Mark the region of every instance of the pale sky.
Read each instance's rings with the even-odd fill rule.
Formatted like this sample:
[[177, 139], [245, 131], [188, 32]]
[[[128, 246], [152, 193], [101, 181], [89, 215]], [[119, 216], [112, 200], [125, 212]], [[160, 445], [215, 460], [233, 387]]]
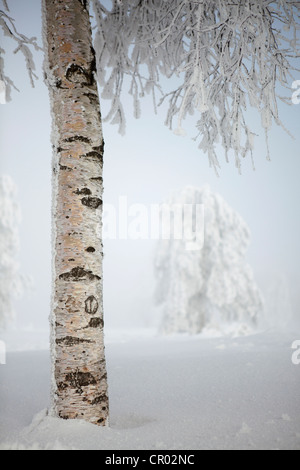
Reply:
[[[199, 187], [208, 184], [224, 198], [246, 221], [252, 233], [252, 241], [248, 256], [248, 260], [254, 271], [257, 281], [263, 290], [268, 289], [278, 273], [284, 273], [290, 287], [294, 315], [299, 316], [300, 296], [298, 287], [300, 283], [300, 253], [298, 245], [300, 238], [299, 198], [300, 194], [299, 176], [300, 172], [300, 105], [280, 105], [281, 119], [293, 135], [294, 140], [278, 127], [273, 127], [270, 137], [271, 162], [267, 162], [264, 135], [257, 115], [250, 114], [250, 118], [259, 136], [256, 140], [254, 156], [256, 171], [252, 170], [251, 161], [244, 161], [242, 177], [238, 173], [233, 163], [226, 164], [224, 158], [220, 156], [222, 167], [219, 179], [209, 166], [207, 158], [197, 147], [196, 143], [191, 139], [196, 133], [193, 128], [188, 128], [188, 137], [177, 137], [165, 127], [163, 112], [155, 117], [151, 105], [151, 99], [144, 103], [142, 118], [137, 121], [131, 117], [131, 98], [125, 98], [125, 108], [128, 112], [127, 127], [125, 138], [118, 135], [116, 126], [104, 123], [105, 154], [104, 173], [104, 202], [116, 205], [120, 196], [127, 196], [129, 203], [156, 204], [166, 199], [170, 192], [181, 189], [188, 185]], [[0, 172], [10, 174], [18, 186], [22, 215], [20, 260], [23, 273], [31, 274], [35, 279], [36, 293], [29, 299], [25, 298], [17, 304], [18, 324], [46, 328], [50, 309], [51, 259], [51, 169], [50, 118], [48, 92], [42, 78], [42, 54], [37, 55], [36, 62], [39, 79], [35, 89], [31, 89], [22, 58], [13, 54], [9, 41], [1, 37], [1, 46], [6, 49], [6, 72], [14, 81], [21, 93], [13, 92], [13, 102], [0, 105]], [[113, 240], [105, 242], [104, 283], [105, 321], [110, 326], [153, 324], [158, 318], [152, 302], [154, 288], [153, 267], [153, 251], [156, 244], [152, 241], [127, 241]], [[41, 44], [40, 0], [10, 0], [11, 16], [15, 18], [18, 29], [28, 36], [37, 36]], [[104, 100], [101, 104], [103, 116], [109, 106]], [[293, 92], [291, 79], [290, 97]]]

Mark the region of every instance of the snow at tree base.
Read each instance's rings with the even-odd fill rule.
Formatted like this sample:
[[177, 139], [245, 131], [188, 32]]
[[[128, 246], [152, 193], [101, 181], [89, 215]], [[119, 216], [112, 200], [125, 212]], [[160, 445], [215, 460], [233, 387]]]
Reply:
[[186, 332], [191, 333], [199, 333], [205, 328], [220, 328], [236, 323], [246, 330], [256, 325], [259, 316], [263, 309], [262, 296], [254, 280], [252, 271], [246, 260], [246, 254], [250, 239], [250, 233], [248, 227], [239, 214], [232, 209], [219, 194], [213, 193], [207, 185], [202, 189], [188, 187], [172, 195], [165, 203], [171, 207], [189, 205], [193, 207], [194, 242], [196, 243], [197, 234], [196, 207], [202, 205], [204, 210], [203, 221], [198, 222], [198, 231], [203, 228], [199, 225], [204, 224], [204, 233], [203, 246], [199, 245], [198, 249], [188, 250], [185, 238], [175, 239], [174, 235], [176, 220], [174, 215], [173, 233], [169, 240], [159, 240], [155, 263], [155, 268], [157, 280], [157, 290], [156, 294], [157, 302], [163, 304], [163, 319], [162, 330], [166, 333]]
[[[78, 420], [61, 420], [49, 414], [50, 363], [49, 351], [32, 351], [12, 352], [7, 354], [7, 364], [0, 367], [0, 449], [35, 450], [81, 450], [96, 449], [113, 450], [116, 455], [123, 449], [130, 450], [149, 449], [156, 453], [166, 450], [197, 449], [300, 450], [300, 345], [298, 351], [291, 349], [296, 330], [284, 333], [272, 331], [236, 338], [206, 338], [202, 336], [175, 335], [170, 337], [158, 337], [146, 331], [133, 330], [129, 332], [107, 332], [105, 337], [111, 414], [109, 427], [103, 428]], [[299, 366], [292, 363], [293, 354], [299, 358]]]

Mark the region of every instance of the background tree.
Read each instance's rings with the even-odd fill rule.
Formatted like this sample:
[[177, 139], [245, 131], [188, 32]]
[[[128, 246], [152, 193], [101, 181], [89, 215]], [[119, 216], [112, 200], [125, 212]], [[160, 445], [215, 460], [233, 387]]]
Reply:
[[251, 327], [255, 326], [263, 309], [262, 297], [254, 279], [252, 271], [246, 260], [246, 254], [250, 239], [250, 233], [248, 227], [239, 214], [232, 209], [219, 194], [214, 193], [207, 187], [200, 189], [187, 187], [171, 196], [165, 203], [170, 207], [191, 205], [193, 212], [192, 224], [196, 228], [196, 205], [203, 204], [205, 213], [204, 228], [204, 242], [203, 247], [199, 245], [199, 249], [187, 250], [185, 238], [175, 239], [174, 234], [174, 226], [169, 240], [159, 240], [155, 262], [155, 270], [157, 282], [156, 298], [158, 304], [162, 304], [163, 308], [162, 331], [166, 334], [181, 332], [193, 334], [200, 333], [207, 325], [221, 328], [236, 323], [241, 325], [245, 324]]
[[5, 328], [14, 318], [13, 299], [19, 297], [31, 286], [32, 282], [29, 277], [21, 276], [20, 267], [16, 257], [20, 248], [19, 231], [19, 227], [21, 220], [21, 214], [19, 205], [17, 201], [17, 188], [10, 176], [1, 174], [0, 179], [0, 328]]
[[[101, 168], [103, 145], [95, 74], [96, 70], [103, 97], [112, 99], [112, 107], [106, 119], [119, 125], [119, 129], [123, 134], [125, 127], [125, 113], [121, 103], [122, 84], [129, 83], [129, 91], [133, 97], [135, 117], [140, 116], [140, 98], [147, 93], [152, 93], [155, 108], [158, 103], [169, 102], [166, 123], [171, 129], [177, 120], [175, 132], [183, 135], [183, 121], [188, 114], [198, 113], [196, 124], [201, 149], [208, 154], [211, 165], [217, 170], [219, 163], [215, 148], [217, 140], [222, 141], [227, 160], [232, 150], [236, 165], [240, 170], [241, 158], [252, 153], [254, 135], [247, 125], [245, 114], [248, 103], [262, 116], [262, 125], [267, 134], [273, 120], [280, 125], [277, 104], [276, 84], [289, 87], [289, 74], [295, 67], [290, 59], [298, 55], [299, 3], [295, 1], [244, 0], [227, 2], [223, 1], [159, 0], [114, 0], [110, 2], [104, 0], [50, 1], [43, 0], [43, 14], [46, 61], [46, 79], [50, 92], [53, 121], [52, 139], [54, 147], [54, 229], [53, 238], [54, 254], [53, 307], [52, 324], [55, 331], [53, 338], [54, 389], [56, 400], [56, 411], [61, 417], [81, 418], [104, 425], [107, 420], [107, 389], [102, 338], [101, 195]], [[30, 47], [38, 47], [34, 39], [29, 39], [18, 33], [9, 15], [7, 2], [2, 0], [0, 27], [18, 43], [17, 49], [24, 53], [31, 79], [34, 78]], [[12, 84], [4, 72], [3, 51], [0, 50], [0, 78], [9, 90]], [[90, 3], [94, 12], [92, 23], [96, 27], [93, 52], [90, 19]], [[167, 77], [172, 91], [163, 91], [160, 80], [162, 76]]]

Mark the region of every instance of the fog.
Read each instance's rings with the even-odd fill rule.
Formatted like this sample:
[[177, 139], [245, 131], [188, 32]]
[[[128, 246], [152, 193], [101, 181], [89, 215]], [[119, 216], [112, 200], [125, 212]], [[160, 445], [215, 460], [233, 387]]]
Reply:
[[[188, 185], [200, 187], [208, 183], [213, 191], [217, 191], [246, 221], [252, 233], [252, 241], [248, 254], [248, 261], [263, 292], [268, 299], [279, 277], [283, 278], [287, 288], [286, 298], [292, 317], [298, 318], [300, 301], [299, 287], [300, 281], [300, 260], [298, 244], [300, 239], [300, 223], [298, 203], [300, 194], [299, 125], [300, 105], [280, 105], [282, 120], [295, 139], [274, 125], [270, 134], [271, 162], [267, 161], [264, 135], [257, 115], [249, 113], [249, 118], [257, 133], [254, 156], [256, 171], [253, 171], [250, 159], [242, 163], [242, 175], [238, 174], [233, 161], [227, 164], [220, 146], [219, 153], [222, 166], [219, 178], [209, 166], [207, 158], [192, 139], [197, 132], [188, 121], [186, 138], [176, 136], [164, 126], [164, 111], [154, 114], [151, 99], [144, 100], [141, 120], [132, 118], [132, 103], [130, 97], [124, 96], [127, 114], [126, 136], [122, 137], [117, 133], [117, 127], [104, 123], [105, 154], [104, 159], [104, 203], [111, 204], [118, 208], [119, 198], [125, 195], [129, 204], [143, 204], [147, 207], [164, 201], [172, 191], [179, 190]], [[12, 102], [0, 105], [0, 172], [11, 176], [19, 188], [18, 195], [23, 217], [20, 229], [21, 246], [19, 256], [22, 273], [33, 275], [36, 290], [28, 297], [16, 302], [16, 327], [47, 329], [50, 310], [51, 268], [51, 151], [50, 135], [51, 127], [48, 92], [43, 82], [41, 53], [36, 55], [38, 81], [35, 90], [31, 88], [22, 58], [14, 53], [9, 39], [1, 37], [1, 47], [5, 49], [6, 74], [13, 79], [20, 92], [13, 92]], [[155, 240], [121, 240], [117, 238], [104, 242], [104, 312], [106, 325], [111, 328], [142, 326], [158, 326], [159, 312], [153, 302], [155, 283], [153, 268]], [[26, 35], [40, 37], [40, 0], [11, 0], [11, 16], [15, 18], [17, 27]], [[101, 107], [104, 117], [110, 104], [102, 100]], [[286, 90], [287, 96], [292, 96], [292, 78], [290, 90]]]

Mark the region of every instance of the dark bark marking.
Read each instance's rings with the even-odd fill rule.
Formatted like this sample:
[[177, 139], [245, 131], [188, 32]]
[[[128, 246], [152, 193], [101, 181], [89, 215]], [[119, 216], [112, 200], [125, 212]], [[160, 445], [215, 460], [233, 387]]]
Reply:
[[70, 336], [67, 336], [63, 338], [56, 339], [56, 343], [57, 345], [62, 344], [69, 346], [77, 345], [81, 343], [92, 343], [92, 341], [91, 340], [87, 340]]
[[102, 279], [97, 275], [93, 274], [92, 271], [88, 271], [81, 267], [74, 267], [70, 272], [64, 273], [59, 275], [59, 279], [67, 281], [79, 281], [86, 280], [91, 281], [98, 280]]
[[103, 182], [103, 178], [101, 177], [93, 177], [89, 179], [92, 181], [94, 181], [102, 183]]
[[[67, 80], [73, 83], [78, 84], [82, 86], [91, 86], [95, 83], [96, 61], [96, 54], [93, 46], [90, 46], [91, 58], [88, 69], [81, 66], [73, 63], [68, 66], [65, 76]], [[87, 1], [83, 0], [79, 2], [84, 6], [86, 10], [86, 2]], [[85, 3], [83, 5], [82, 1]]]
[[[78, 369], [74, 372], [70, 373], [66, 375], [65, 380], [69, 385], [72, 388], [76, 389], [76, 393], [82, 394], [83, 392], [82, 387], [85, 387], [90, 385], [94, 385], [98, 384], [94, 376], [89, 372], [80, 372]], [[61, 383], [61, 388], [62, 390], [68, 387], [69, 386], [65, 383]]]
[[59, 166], [60, 170], [65, 171], [72, 171], [72, 167], [71, 169], [70, 167], [59, 164]]
[[84, 93], [83, 96], [85, 96], [89, 99], [90, 103], [94, 106], [99, 104], [97, 103], [99, 103], [97, 94], [91, 93]]
[[98, 161], [100, 160], [102, 163], [103, 157], [102, 153], [98, 151], [98, 147], [97, 150], [94, 150], [83, 155], [80, 155], [81, 158], [89, 158], [96, 159]]
[[81, 201], [83, 205], [93, 209], [97, 209], [101, 204], [102, 206], [102, 201], [100, 198], [92, 197], [84, 197]]
[[103, 320], [99, 318], [92, 318], [90, 321], [88, 326], [92, 328], [99, 328], [103, 327]]
[[[67, 384], [63, 382], [61, 382], [57, 384], [57, 386], [58, 390], [62, 391], [66, 389], [67, 388], [68, 388]], [[62, 417], [63, 419], [67, 419], [69, 418], [65, 418], [61, 416], [59, 417]]]
[[105, 143], [104, 139], [102, 137], [101, 145], [96, 147], [92, 147], [94, 151], [96, 151], [101, 154], [103, 154], [104, 153]]
[[74, 190], [74, 194], [79, 195], [91, 195], [92, 193], [90, 189], [86, 188], [83, 188], [79, 190], [78, 188], [75, 192]]
[[96, 251], [94, 247], [89, 247], [85, 250], [90, 253], [94, 253]]
[[89, 46], [91, 47], [91, 52], [92, 56], [91, 65], [90, 69], [92, 78], [94, 82], [95, 78], [94, 73], [98, 72], [97, 71], [96, 62], [96, 52], [93, 46]]
[[54, 86], [59, 89], [67, 89], [67, 87], [63, 87], [62, 85], [62, 81], [61, 79], [56, 77], [55, 80]]
[[78, 141], [83, 142], [89, 144], [91, 144], [91, 140], [88, 138], [83, 136], [77, 135], [75, 136], [74, 136], [64, 139], [64, 142], [69, 143], [76, 142]]
[[95, 398], [91, 403], [91, 405], [104, 404], [108, 402], [108, 398], [106, 394], [102, 394], [96, 397]]
[[86, 313], [88, 313], [92, 315], [96, 314], [97, 310], [98, 312], [99, 304], [97, 300], [94, 296], [89, 296], [85, 301], [85, 309]]
[[87, 70], [82, 67], [79, 65], [73, 63], [68, 66], [65, 76], [68, 81], [76, 84], [80, 84], [83, 86], [88, 86], [92, 85], [94, 81], [93, 70]]

